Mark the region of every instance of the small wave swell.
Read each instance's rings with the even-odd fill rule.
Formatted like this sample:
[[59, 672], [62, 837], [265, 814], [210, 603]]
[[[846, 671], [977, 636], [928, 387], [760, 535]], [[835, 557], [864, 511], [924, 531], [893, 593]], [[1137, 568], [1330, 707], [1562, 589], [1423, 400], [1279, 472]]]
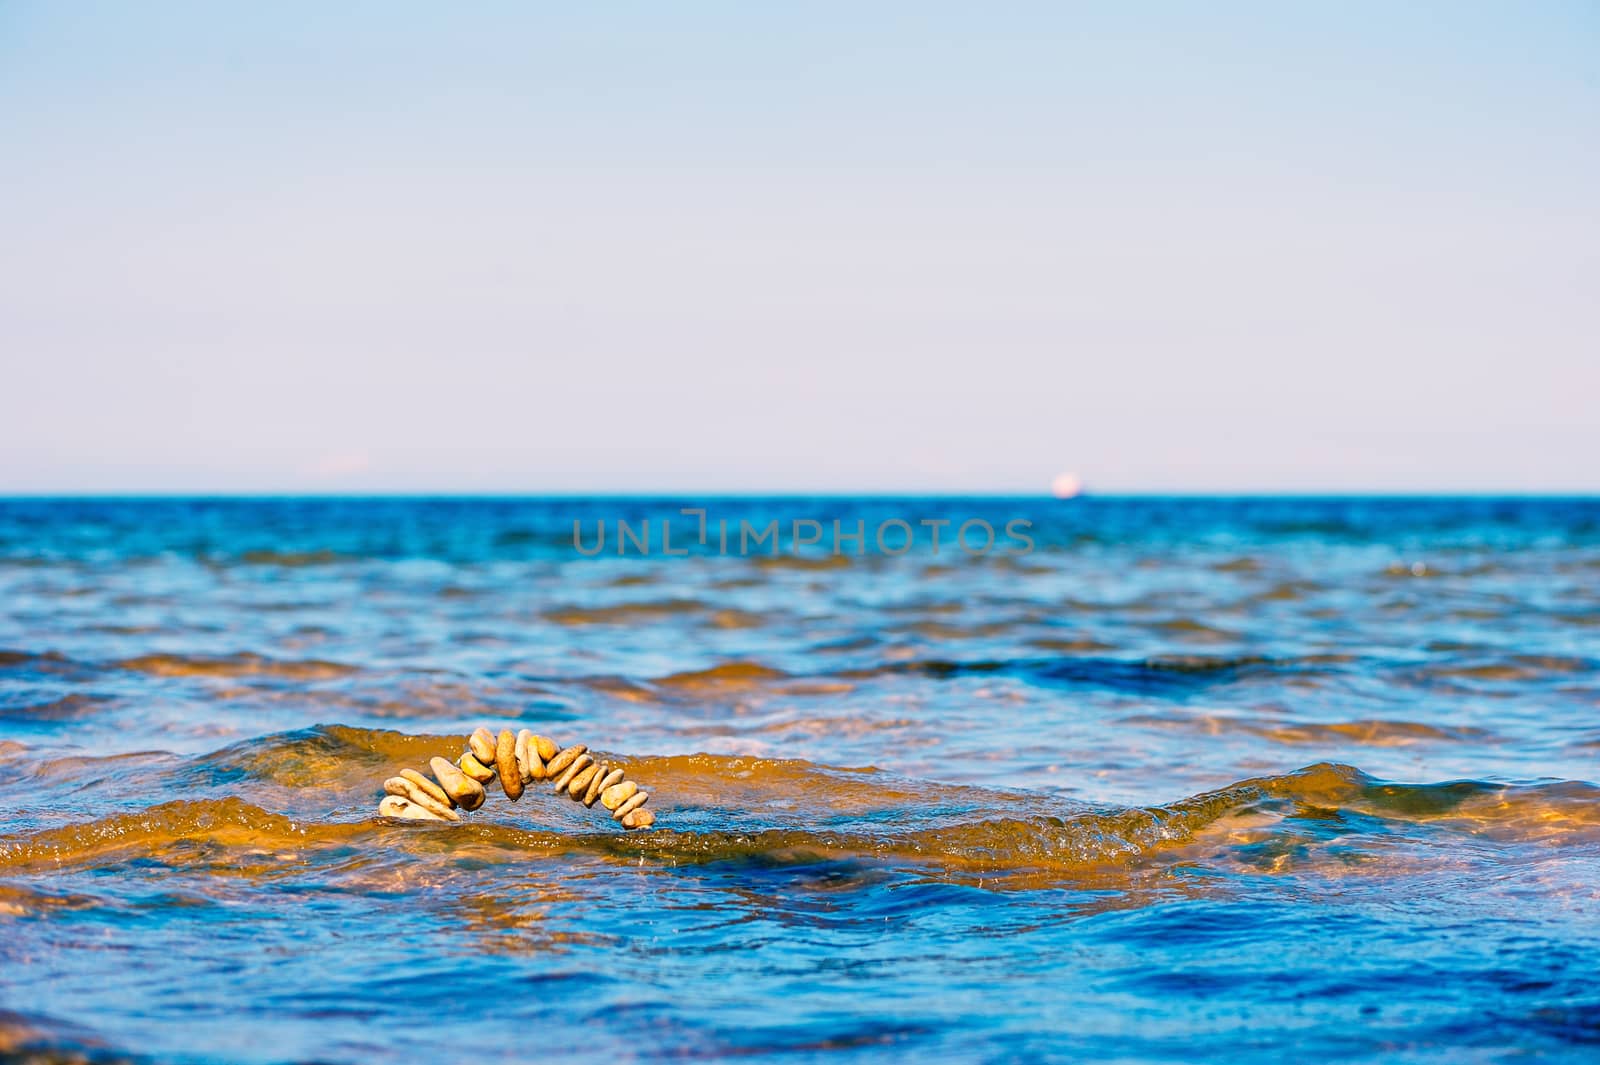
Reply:
[[[1348, 765], [1321, 763], [1287, 774], [1255, 778], [1160, 805], [1122, 808], [1091, 806], [1022, 790], [978, 788], [902, 778], [871, 768], [826, 767], [809, 762], [706, 755], [664, 757], [604, 755], [657, 794], [661, 818], [657, 832], [620, 834], [594, 812], [536, 791], [514, 806], [497, 797], [466, 825], [396, 824], [371, 814], [380, 779], [459, 743], [460, 739], [331, 726], [244, 743], [198, 760], [200, 766], [229, 771], [226, 794], [172, 800], [79, 823], [0, 837], [0, 871], [139, 862], [259, 874], [320, 855], [362, 853], [379, 862], [433, 861], [461, 846], [492, 862], [569, 852], [676, 863], [758, 858], [782, 862], [797, 856], [915, 863], [934, 871], [1029, 872], [1069, 878], [1111, 868], [1173, 868], [1246, 838], [1340, 839], [1347, 843], [1354, 826], [1384, 824], [1383, 834], [1441, 831], [1504, 843], [1600, 842], [1600, 788], [1580, 782], [1510, 785], [1468, 780], [1423, 784], [1381, 782]], [[276, 812], [261, 804], [283, 794], [307, 814]], [[164, 774], [193, 776], [194, 764], [160, 769]]]

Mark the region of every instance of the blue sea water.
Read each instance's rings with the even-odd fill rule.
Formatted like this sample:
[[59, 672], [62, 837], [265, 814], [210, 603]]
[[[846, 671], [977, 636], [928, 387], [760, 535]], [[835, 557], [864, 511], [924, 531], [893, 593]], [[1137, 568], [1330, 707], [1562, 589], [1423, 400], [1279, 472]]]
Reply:
[[[216, 1062], [464, 1060], [557, 1053], [576, 1061], [735, 1057], [776, 1062], [877, 1060], [1406, 1061], [1594, 1060], [1600, 1049], [1600, 499], [835, 498], [773, 499], [0, 499], [0, 1059]], [[460, 825], [378, 818], [384, 778], [458, 752], [475, 726], [532, 730], [591, 747], [650, 791], [655, 826], [635, 833], [536, 784], [515, 804], [497, 791]], [[778, 532], [742, 550], [738, 532]]]

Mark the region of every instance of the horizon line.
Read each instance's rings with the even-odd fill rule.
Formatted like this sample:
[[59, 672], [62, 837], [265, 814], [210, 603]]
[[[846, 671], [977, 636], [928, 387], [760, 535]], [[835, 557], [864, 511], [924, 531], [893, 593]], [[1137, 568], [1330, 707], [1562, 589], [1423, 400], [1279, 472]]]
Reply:
[[420, 490], [398, 491], [78, 491], [10, 492], [0, 490], [0, 501], [150, 501], [173, 500], [218, 501], [325, 500], [643, 500], [741, 499], [756, 500], [846, 499], [1020, 499], [1065, 503], [1096, 500], [1171, 499], [1349, 500], [1358, 499], [1458, 499], [1600, 500], [1600, 489], [1538, 490], [1363, 489], [1303, 490], [1215, 489], [1088, 491], [1064, 498], [1049, 493], [1005, 490], [798, 490], [766, 491], [715, 489], [673, 490], [669, 489], [584, 491], [501, 490]]

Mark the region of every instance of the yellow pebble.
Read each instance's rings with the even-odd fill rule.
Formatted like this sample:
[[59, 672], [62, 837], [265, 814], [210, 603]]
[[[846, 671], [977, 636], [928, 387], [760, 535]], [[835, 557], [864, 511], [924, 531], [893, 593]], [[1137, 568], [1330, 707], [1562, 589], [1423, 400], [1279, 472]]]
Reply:
[[406, 778], [398, 776], [385, 780], [384, 789], [389, 796], [397, 796], [435, 815], [442, 820], [459, 821], [460, 817], [447, 803], [438, 800]]
[[378, 804], [379, 815], [411, 820], [430, 820], [441, 821], [445, 819], [397, 795], [388, 795]]
[[612, 769], [606, 764], [602, 762], [597, 773], [591, 780], [580, 800], [587, 806], [592, 806], [604, 788], [621, 780], [623, 776], [621, 769]]
[[478, 727], [469, 737], [468, 748], [479, 761], [487, 765], [494, 763], [496, 751], [496, 740], [494, 734], [488, 729], [484, 727]]
[[471, 811], [481, 807], [487, 796], [481, 784], [469, 777], [446, 759], [436, 756], [430, 760], [430, 767], [440, 786], [452, 800], [464, 809]]
[[606, 809], [614, 811], [637, 792], [638, 788], [634, 782], [624, 780], [620, 782], [610, 785], [603, 789], [600, 799], [601, 803]]
[[587, 748], [584, 744], [579, 744], [563, 749], [548, 761], [547, 770], [549, 777], [559, 777], [575, 761], [584, 754]]
[[522, 774], [515, 755], [516, 740], [514, 734], [509, 730], [502, 730], [497, 737], [495, 767], [505, 794], [512, 802], [520, 798], [523, 792]]
[[522, 781], [526, 783], [543, 778], [544, 771], [543, 762], [540, 758], [533, 742], [534, 737], [530, 730], [522, 729], [517, 735], [515, 745], [515, 755]]
[[449, 807], [455, 805], [449, 797], [435, 782], [416, 770], [407, 768], [400, 771], [400, 776], [412, 783], [426, 794], [431, 796], [439, 803]]
[[590, 783], [599, 771], [599, 766], [591, 764], [581, 770], [572, 777], [566, 789], [570, 798], [577, 799], [585, 793]]
[[473, 755], [470, 751], [465, 751], [459, 758], [457, 764], [461, 771], [480, 784], [487, 784], [495, 778], [495, 770], [491, 768]]
[[649, 797], [649, 792], [638, 791], [613, 811], [612, 817], [619, 821], [645, 803]]
[[585, 753], [578, 755], [555, 781], [554, 790], [559, 792], [569, 785], [573, 777], [593, 763], [592, 757]]

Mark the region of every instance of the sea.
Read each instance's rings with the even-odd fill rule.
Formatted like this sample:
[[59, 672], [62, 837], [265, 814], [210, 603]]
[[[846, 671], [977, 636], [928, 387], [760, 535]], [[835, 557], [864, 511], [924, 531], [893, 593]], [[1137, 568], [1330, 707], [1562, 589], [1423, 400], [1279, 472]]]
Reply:
[[[537, 498], [21, 498], [0, 500], [0, 1061], [213, 1063], [737, 1060], [743, 1062], [1600, 1061], [1600, 500], [1544, 498], [572, 497]], [[650, 793], [655, 825], [637, 832], [538, 783], [446, 824], [379, 817], [385, 778], [459, 752], [479, 725], [583, 743]]]

